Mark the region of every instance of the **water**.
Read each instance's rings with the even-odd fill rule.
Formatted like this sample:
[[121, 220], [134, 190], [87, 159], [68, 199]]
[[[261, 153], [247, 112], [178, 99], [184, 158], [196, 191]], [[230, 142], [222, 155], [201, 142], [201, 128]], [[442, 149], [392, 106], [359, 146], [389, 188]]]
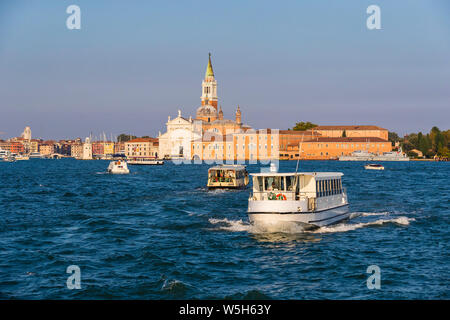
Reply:
[[[294, 227], [284, 228], [275, 233], [268, 233], [249, 224], [246, 212], [249, 191], [209, 191], [205, 188], [208, 165], [175, 165], [169, 162], [162, 166], [130, 166], [130, 175], [105, 175], [108, 162], [64, 160], [34, 160], [0, 164], [0, 298], [41, 299], [220, 299], [224, 298], [255, 299], [449, 299], [449, 191], [450, 172], [448, 163], [413, 162], [405, 163], [385, 163], [386, 171], [366, 171], [359, 162], [315, 161], [299, 163], [302, 171], [340, 171], [345, 174], [343, 182], [348, 192], [352, 219], [344, 223], [307, 232]], [[66, 267], [77, 264], [81, 270], [81, 290], [69, 290], [66, 286], [67, 276]], [[381, 270], [381, 290], [369, 290], [366, 285], [368, 265], [378, 265]], [[296, 162], [281, 162], [281, 171], [295, 171]], [[259, 165], [248, 166], [250, 172], [259, 172]]]

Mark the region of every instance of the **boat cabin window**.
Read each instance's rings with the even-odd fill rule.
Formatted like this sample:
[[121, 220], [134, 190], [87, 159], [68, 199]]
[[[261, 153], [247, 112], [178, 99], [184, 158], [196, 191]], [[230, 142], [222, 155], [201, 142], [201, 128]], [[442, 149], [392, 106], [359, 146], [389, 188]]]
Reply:
[[[222, 182], [228, 182], [235, 178], [235, 172], [232, 170], [210, 170], [210, 172], [209, 174], [211, 179]], [[237, 178], [242, 177], [242, 173], [241, 173], [238, 171], [236, 172]], [[240, 173], [241, 175], [238, 174]]]
[[253, 188], [255, 192], [262, 192], [263, 190], [263, 177], [258, 176], [253, 178]]
[[286, 191], [296, 191], [294, 190], [295, 186], [295, 176], [286, 176]]
[[341, 179], [328, 179], [324, 180], [317, 180], [316, 183], [316, 196], [319, 197], [324, 197], [332, 195], [341, 194], [343, 190], [342, 189], [342, 183]]
[[284, 177], [278, 176], [272, 176], [270, 177], [264, 177], [264, 183], [266, 192], [267, 191], [277, 191], [284, 190]]

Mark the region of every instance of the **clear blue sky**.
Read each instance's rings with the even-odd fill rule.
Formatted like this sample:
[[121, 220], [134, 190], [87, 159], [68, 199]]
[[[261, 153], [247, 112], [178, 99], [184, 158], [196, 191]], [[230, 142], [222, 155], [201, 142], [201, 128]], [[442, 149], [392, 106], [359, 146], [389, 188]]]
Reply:
[[[219, 101], [227, 118], [233, 118], [238, 103], [243, 113], [243, 121], [255, 128], [289, 128], [297, 121], [310, 121], [321, 124], [375, 124], [400, 133], [427, 131], [435, 124], [442, 129], [450, 129], [450, 1], [363, 1], [131, 1], [71, 0], [37, 1], [1, 0], [0, 5], [0, 139], [19, 135], [27, 124], [32, 127], [33, 137], [54, 138], [85, 137], [92, 131], [94, 135], [129, 133], [154, 136], [164, 130], [168, 115], [174, 116], [181, 107], [184, 116], [194, 115], [200, 103], [201, 87], [209, 52], [213, 53], [213, 65], [218, 85]], [[66, 25], [66, 9], [71, 3], [81, 6], [81, 30], [67, 30]], [[381, 6], [381, 30], [366, 29], [366, 9], [371, 3]]]

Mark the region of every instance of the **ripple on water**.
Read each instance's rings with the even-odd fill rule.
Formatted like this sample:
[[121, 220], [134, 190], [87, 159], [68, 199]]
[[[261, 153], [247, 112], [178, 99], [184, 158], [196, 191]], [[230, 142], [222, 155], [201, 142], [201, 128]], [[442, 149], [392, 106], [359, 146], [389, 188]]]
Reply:
[[[447, 254], [450, 212], [448, 208], [450, 171], [445, 163], [385, 163], [386, 172], [373, 174], [364, 171], [361, 163], [306, 161], [299, 163], [302, 171], [343, 171], [352, 213], [351, 219], [342, 223], [313, 230], [305, 230], [297, 225], [285, 225], [272, 231], [248, 222], [247, 203], [250, 190], [208, 190], [205, 185], [208, 165], [174, 165], [168, 162], [163, 166], [130, 167], [131, 175], [117, 176], [105, 174], [108, 161], [32, 160], [0, 168], [2, 215], [0, 222], [0, 298], [65, 299], [328, 299], [378, 298], [383, 299], [423, 299], [449, 297], [448, 280], [450, 262]], [[367, 267], [373, 263], [381, 267], [383, 290], [373, 293], [365, 285]], [[82, 276], [82, 290], [67, 290], [65, 286], [67, 265], [80, 265]], [[281, 171], [295, 171], [296, 162], [281, 161]], [[260, 166], [248, 165], [249, 172], [260, 172]]]

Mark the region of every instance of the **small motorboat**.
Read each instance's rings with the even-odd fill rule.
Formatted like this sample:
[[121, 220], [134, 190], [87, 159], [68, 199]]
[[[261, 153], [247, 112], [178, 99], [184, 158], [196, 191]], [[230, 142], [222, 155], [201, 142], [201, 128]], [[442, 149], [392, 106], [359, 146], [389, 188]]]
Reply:
[[107, 169], [108, 173], [117, 174], [128, 174], [129, 172], [129, 170], [127, 166], [127, 162], [123, 160], [114, 160], [116, 161], [111, 161]]
[[367, 170], [384, 170], [384, 166], [383, 166], [379, 164], [368, 164], [363, 167]]

